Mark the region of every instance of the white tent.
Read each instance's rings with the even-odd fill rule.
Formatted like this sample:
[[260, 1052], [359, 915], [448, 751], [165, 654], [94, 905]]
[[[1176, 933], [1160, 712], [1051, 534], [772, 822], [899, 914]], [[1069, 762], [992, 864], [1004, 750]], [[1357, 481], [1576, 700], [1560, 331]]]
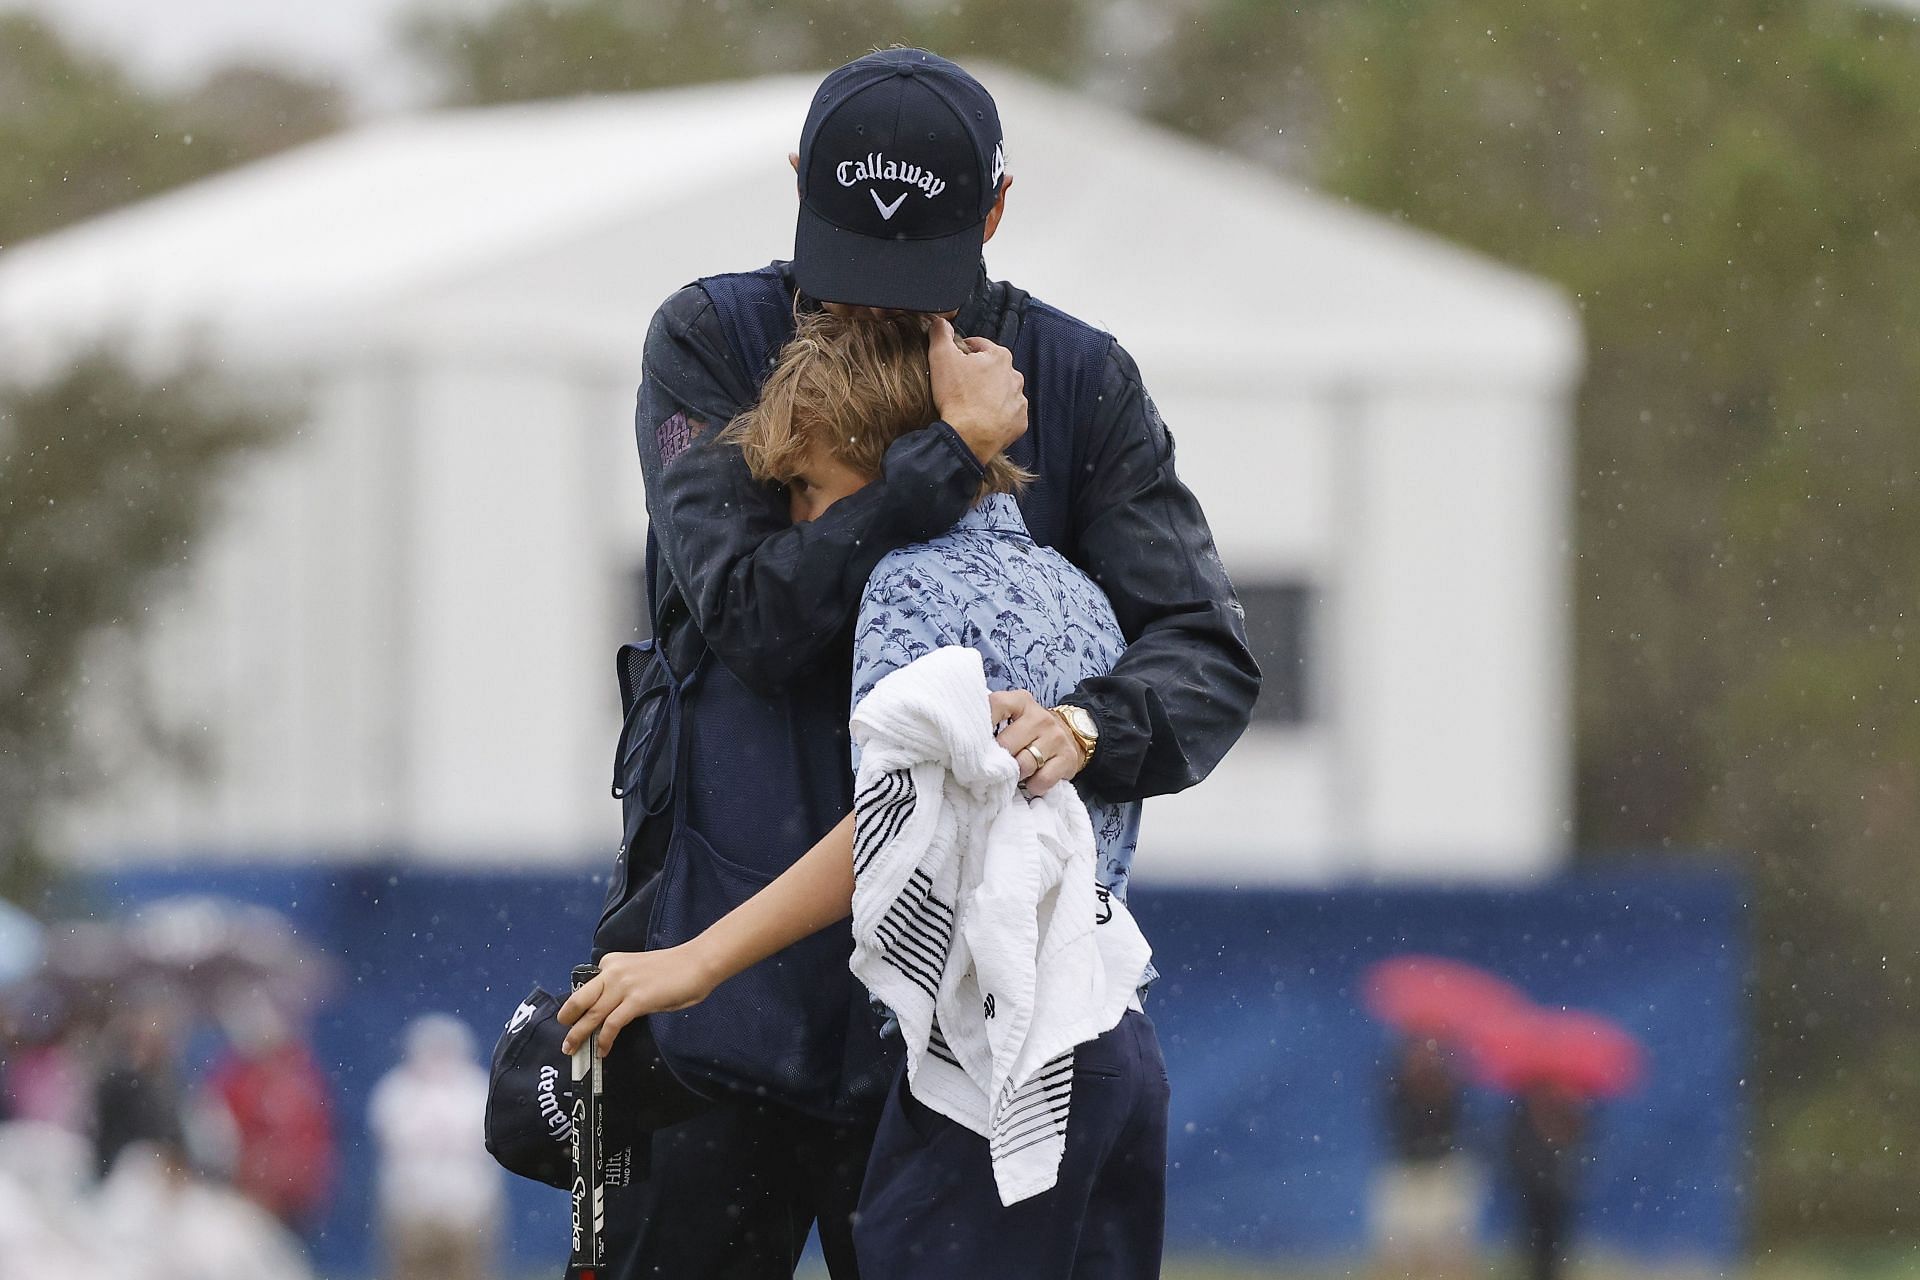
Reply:
[[[237, 376], [300, 390], [309, 413], [297, 438], [237, 476], [226, 521], [146, 649], [177, 713], [205, 724], [214, 771], [207, 781], [135, 776], [72, 825], [80, 849], [103, 858], [189, 849], [241, 856], [392, 849], [437, 859], [602, 858], [615, 822], [605, 787], [615, 716], [611, 646], [632, 627], [645, 519], [629, 413], [650, 311], [686, 280], [786, 255], [792, 240], [792, 149], [812, 80], [780, 80], [402, 118], [336, 137], [0, 253], [0, 348], [29, 368], [103, 333], [145, 355], [197, 349]], [[1569, 406], [1579, 364], [1578, 330], [1565, 300], [1539, 283], [1062, 92], [993, 72], [1015, 182], [989, 269], [1120, 335], [1141, 366], [1260, 630], [1294, 644], [1261, 722], [1207, 785], [1151, 807], [1142, 873], [1317, 881], [1351, 875], [1520, 875], [1555, 866], [1564, 849], [1569, 757], [1565, 683]]]

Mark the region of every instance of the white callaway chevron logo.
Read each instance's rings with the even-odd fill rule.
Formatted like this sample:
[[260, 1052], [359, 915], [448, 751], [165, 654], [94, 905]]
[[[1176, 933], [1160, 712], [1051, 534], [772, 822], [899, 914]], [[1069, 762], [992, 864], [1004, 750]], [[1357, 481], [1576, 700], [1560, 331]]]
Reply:
[[899, 194], [891, 204], [883, 203], [877, 193], [870, 188], [869, 193], [884, 220], [891, 220], [905, 199], [908, 193], [904, 191]]
[[506, 1027], [508, 1033], [514, 1032], [529, 1022], [537, 1011], [537, 1006], [532, 1002], [522, 1002], [515, 1010]]

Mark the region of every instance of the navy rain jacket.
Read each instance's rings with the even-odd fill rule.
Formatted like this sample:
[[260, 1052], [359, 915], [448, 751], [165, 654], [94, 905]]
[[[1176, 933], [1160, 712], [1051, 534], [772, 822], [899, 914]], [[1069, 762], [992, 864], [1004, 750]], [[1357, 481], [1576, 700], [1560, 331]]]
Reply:
[[[1111, 600], [1129, 646], [1111, 674], [1085, 681], [1068, 700], [1090, 710], [1100, 730], [1099, 749], [1076, 785], [1107, 801], [1131, 801], [1184, 789], [1205, 778], [1247, 726], [1260, 682], [1238, 604], [1198, 502], [1175, 474], [1173, 442], [1129, 355], [1110, 337], [983, 272], [953, 327], [1013, 348], [1031, 407], [1029, 432], [1009, 453], [1042, 477], [1019, 501], [1035, 539], [1060, 551], [1097, 581]], [[883, 477], [808, 524], [791, 524], [785, 492], [753, 480], [736, 448], [714, 442], [719, 428], [754, 401], [765, 370], [744, 369], [708, 291], [698, 281], [671, 296], [655, 314], [647, 340], [635, 422], [652, 526], [661, 551], [653, 583], [657, 626], [670, 664], [684, 672], [698, 648], [689, 623], [742, 685], [772, 700], [789, 699], [804, 728], [806, 767], [838, 769], [851, 805], [846, 743], [852, 631], [866, 578], [887, 551], [943, 533], [976, 495], [983, 470], [954, 429], [939, 421], [897, 440], [885, 456]], [[768, 753], [716, 745], [705, 766], [732, 773], [732, 787], [756, 785], [740, 768], [746, 758], [772, 765]], [[718, 803], [698, 819], [704, 829], [726, 825], [727, 810]], [[822, 828], [776, 858], [791, 863]], [[786, 265], [771, 268], [792, 294]]]

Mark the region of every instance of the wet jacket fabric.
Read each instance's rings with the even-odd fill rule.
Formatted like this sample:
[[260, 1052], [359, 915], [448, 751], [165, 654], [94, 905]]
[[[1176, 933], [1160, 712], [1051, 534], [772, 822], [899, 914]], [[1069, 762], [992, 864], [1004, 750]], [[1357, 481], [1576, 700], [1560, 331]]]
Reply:
[[[792, 524], [782, 490], [756, 482], [719, 429], [750, 404], [791, 328], [796, 302], [785, 263], [704, 280], [679, 291], [656, 312], [646, 348], [635, 422], [654, 544], [649, 556], [655, 639], [678, 688], [663, 730], [640, 738], [671, 743], [670, 824], [652, 802], [636, 806], [595, 939], [596, 953], [682, 943], [785, 869], [853, 808], [847, 714], [855, 619], [869, 575], [887, 552], [943, 534], [969, 509], [984, 471], [955, 431], [939, 422], [893, 442], [878, 480], [809, 523]], [[1180, 789], [1202, 779], [1245, 727], [1259, 683], [1236, 603], [1197, 503], [1174, 474], [1172, 441], [1124, 352], [1107, 335], [983, 275], [954, 327], [1008, 346], [1026, 379], [1030, 429], [1008, 454], [1039, 477], [1019, 501], [1032, 537], [1080, 566], [1107, 594], [1129, 646], [1110, 672], [1082, 681], [1066, 699], [1087, 707], [1102, 731], [1094, 762], [1077, 781], [1089, 799], [1121, 803]], [[853, 938], [843, 922], [754, 967], [693, 1008], [647, 1020], [660, 1054], [682, 1080], [767, 1098], [835, 1122], [864, 1114], [879, 1103], [895, 1066], [865, 993], [846, 971]], [[629, 781], [627, 798], [653, 794], [647, 783]]]
[[[1100, 729], [1100, 749], [1078, 784], [1089, 795], [1118, 802], [1182, 790], [1204, 778], [1248, 724], [1259, 678], [1235, 598], [1199, 504], [1176, 476], [1173, 441], [1129, 356], [1113, 338], [983, 272], [974, 292], [953, 323], [960, 335], [985, 337], [1014, 349], [1030, 405], [1030, 429], [1008, 454], [1041, 476], [1019, 503], [1032, 535], [1085, 570], [1110, 599], [1130, 646], [1111, 673], [1085, 681], [1067, 700], [1089, 709]], [[698, 642], [672, 633], [690, 622], [733, 676], [758, 693], [776, 695], [834, 684], [832, 748], [822, 753], [844, 761], [851, 630], [868, 576], [888, 550], [935, 537], [967, 511], [982, 471], [957, 433], [941, 422], [897, 440], [886, 455], [883, 478], [806, 524], [791, 524], [784, 492], [753, 481], [736, 449], [714, 442], [717, 430], [756, 398], [765, 369], [745, 369], [706, 288], [698, 281], [670, 297], [655, 315], [647, 341], [635, 422], [652, 523], [661, 551], [654, 585], [659, 625], [670, 661]], [[778, 282], [790, 309], [792, 285], [784, 263], [757, 273]]]

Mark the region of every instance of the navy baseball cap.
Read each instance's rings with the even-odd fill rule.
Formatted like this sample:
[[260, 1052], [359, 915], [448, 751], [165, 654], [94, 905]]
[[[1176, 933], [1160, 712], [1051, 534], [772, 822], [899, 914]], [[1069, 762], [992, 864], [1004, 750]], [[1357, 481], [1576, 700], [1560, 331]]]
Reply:
[[800, 204], [792, 270], [800, 289], [817, 300], [922, 312], [952, 311], [964, 304], [977, 279], [985, 228], [1006, 165], [998, 111], [986, 90], [958, 65], [921, 49], [889, 49], [865, 56], [830, 73], [813, 97], [799, 147]]
[[[572, 1185], [572, 1111], [574, 1098], [570, 1056], [561, 1049], [568, 1028], [556, 1019], [564, 1001], [536, 986], [511, 1015], [493, 1052], [484, 1117], [485, 1145], [500, 1165], [511, 1172], [564, 1190]], [[606, 1149], [647, 1148], [643, 1134], [681, 1122], [710, 1109], [711, 1103], [682, 1084], [662, 1059], [645, 1019], [629, 1024], [602, 1065], [605, 1072], [602, 1123]]]

